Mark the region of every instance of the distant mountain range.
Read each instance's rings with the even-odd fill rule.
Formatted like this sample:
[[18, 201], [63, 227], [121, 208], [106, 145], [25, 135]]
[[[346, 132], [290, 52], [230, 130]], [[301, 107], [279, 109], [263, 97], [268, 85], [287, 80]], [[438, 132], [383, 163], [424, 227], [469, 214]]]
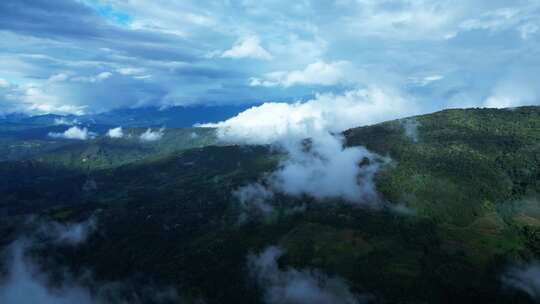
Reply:
[[195, 124], [199, 123], [214, 122], [221, 121], [231, 117], [251, 107], [253, 105], [224, 105], [222, 106], [193, 106], [187, 107], [177, 106], [165, 108], [150, 107], [127, 109], [120, 109], [97, 114], [91, 114], [79, 116], [73, 115], [43, 114], [43, 115], [31, 116], [19, 113], [9, 114], [0, 118], [0, 124], [18, 126], [24, 125], [31, 126], [50, 126], [75, 123], [89, 125], [101, 125], [131, 127], [156, 127], [179, 128], [191, 127]]

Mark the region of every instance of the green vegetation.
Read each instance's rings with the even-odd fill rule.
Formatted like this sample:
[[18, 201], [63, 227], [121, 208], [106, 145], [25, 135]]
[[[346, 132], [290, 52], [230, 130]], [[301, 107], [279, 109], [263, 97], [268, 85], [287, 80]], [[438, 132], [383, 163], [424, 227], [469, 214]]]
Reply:
[[[203, 298], [209, 303], [261, 303], [261, 290], [249, 279], [245, 257], [270, 245], [279, 245], [287, 251], [278, 264], [299, 268], [312, 268], [345, 278], [356, 293], [371, 293], [385, 303], [433, 303], [464, 302], [529, 303], [525, 294], [503, 290], [499, 277], [509, 265], [540, 258], [540, 107], [524, 107], [511, 110], [473, 109], [444, 111], [412, 118], [418, 123], [416, 141], [405, 133], [404, 119], [349, 130], [344, 133], [349, 146], [362, 145], [393, 160], [376, 176], [377, 188], [388, 207], [375, 210], [363, 208], [337, 200], [318, 202], [307, 197], [295, 198], [277, 195], [274, 200], [278, 215], [265, 220], [254, 217], [240, 225], [238, 220], [242, 210], [232, 192], [240, 186], [259, 180], [265, 173], [274, 170], [282, 156], [268, 147], [252, 146], [216, 146], [212, 130], [192, 143], [189, 129], [168, 130], [161, 142], [144, 144], [127, 138], [117, 141], [105, 138], [84, 142], [71, 142], [20, 160], [0, 162], [0, 245], [4, 246], [14, 239], [23, 215], [33, 213], [50, 220], [75, 221], [94, 215], [98, 220], [98, 231], [77, 249], [54, 246], [38, 249], [44, 265], [63, 264], [77, 274], [92, 268], [97, 280], [106, 282], [135, 278], [132, 284], [150, 283], [176, 287], [189, 298]], [[285, 212], [296, 206], [306, 206], [302, 212]], [[391, 206], [400, 204], [408, 208], [399, 212]]]
[[214, 129], [202, 128], [168, 129], [163, 131], [163, 138], [150, 142], [142, 142], [139, 137], [146, 129], [137, 129], [124, 129], [124, 136], [120, 138], [112, 138], [102, 135], [92, 139], [84, 140], [55, 139], [46, 137], [47, 133], [41, 132], [28, 138], [5, 138], [0, 141], [0, 160], [30, 160], [54, 166], [61, 166], [72, 169], [92, 170], [110, 168], [148, 158], [164, 156], [173, 152], [202, 147], [217, 143]]

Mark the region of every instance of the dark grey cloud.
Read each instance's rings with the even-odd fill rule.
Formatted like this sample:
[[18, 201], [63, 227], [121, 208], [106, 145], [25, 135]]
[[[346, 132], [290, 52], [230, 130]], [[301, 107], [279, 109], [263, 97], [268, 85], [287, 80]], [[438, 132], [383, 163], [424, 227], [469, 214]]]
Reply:
[[41, 37], [56, 37], [93, 38], [102, 36], [102, 30], [105, 26], [97, 14], [90, 8], [80, 2], [67, 0], [50, 1], [44, 0], [7, 0], [0, 2], [0, 10], [2, 14], [0, 21], [0, 29], [19, 32], [29, 35]]

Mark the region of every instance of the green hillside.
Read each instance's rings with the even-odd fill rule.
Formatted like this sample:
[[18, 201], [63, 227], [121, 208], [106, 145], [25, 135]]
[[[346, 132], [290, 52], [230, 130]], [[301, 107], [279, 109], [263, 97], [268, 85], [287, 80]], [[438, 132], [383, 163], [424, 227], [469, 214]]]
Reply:
[[163, 136], [159, 140], [151, 141], [142, 141], [139, 136], [148, 129], [124, 129], [124, 136], [120, 138], [110, 138], [104, 135], [85, 140], [67, 139], [59, 139], [47, 137], [35, 139], [29, 139], [11, 138], [0, 141], [0, 160], [8, 160], [12, 161], [29, 160], [35, 161], [49, 165], [66, 167], [72, 169], [80, 169], [93, 170], [113, 167], [152, 157], [162, 156], [174, 152], [216, 144], [217, 139], [214, 130], [206, 128], [186, 128], [182, 129], [169, 129], [163, 130]]
[[215, 146], [214, 132], [193, 139], [189, 130], [169, 130], [160, 142], [145, 144], [100, 138], [91, 141], [72, 143], [21, 160], [0, 162], [0, 198], [0, 245], [7, 245], [15, 238], [25, 214], [34, 213], [45, 220], [76, 221], [93, 216], [98, 219], [98, 231], [77, 249], [58, 246], [39, 247], [35, 252], [46, 268], [60, 263], [79, 275], [92, 268], [97, 281], [108, 282], [130, 279], [133, 285], [150, 283], [177, 287], [189, 300], [202, 298], [208, 303], [261, 303], [262, 289], [251, 281], [246, 264], [246, 256], [272, 245], [278, 245], [287, 251], [279, 261], [281, 267], [308, 268], [343, 277], [355, 293], [372, 295], [379, 303], [532, 303], [525, 293], [505, 289], [500, 278], [509, 266], [540, 258], [540, 107], [524, 107], [510, 110], [480, 109], [450, 110], [348, 130], [344, 133], [348, 147], [362, 145], [379, 154], [393, 159], [375, 176], [382, 209], [363, 208], [340, 200], [316, 201], [308, 197], [293, 198], [278, 193], [271, 201], [276, 210], [269, 217], [251, 213], [246, 221], [238, 220], [246, 212], [232, 192], [245, 184], [262, 180], [264, 174], [272, 171], [285, 156], [266, 146]]

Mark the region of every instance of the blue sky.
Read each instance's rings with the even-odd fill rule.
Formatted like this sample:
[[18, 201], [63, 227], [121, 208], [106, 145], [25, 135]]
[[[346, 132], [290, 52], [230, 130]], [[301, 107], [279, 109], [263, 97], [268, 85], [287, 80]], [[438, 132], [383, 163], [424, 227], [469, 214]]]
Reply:
[[[402, 101], [403, 115], [429, 112], [450, 107], [499, 107], [539, 104], [540, 46], [540, 1], [464, 0], [315, 0], [290, 1], [280, 0], [153, 1], [129, 0], [2, 0], [0, 6], [0, 113], [24, 112], [32, 114], [49, 113], [92, 113], [127, 107], [188, 105], [257, 104], [270, 101], [293, 102], [330, 94], [340, 97], [364, 88], [377, 88]], [[389, 107], [377, 101], [382, 111]]]

